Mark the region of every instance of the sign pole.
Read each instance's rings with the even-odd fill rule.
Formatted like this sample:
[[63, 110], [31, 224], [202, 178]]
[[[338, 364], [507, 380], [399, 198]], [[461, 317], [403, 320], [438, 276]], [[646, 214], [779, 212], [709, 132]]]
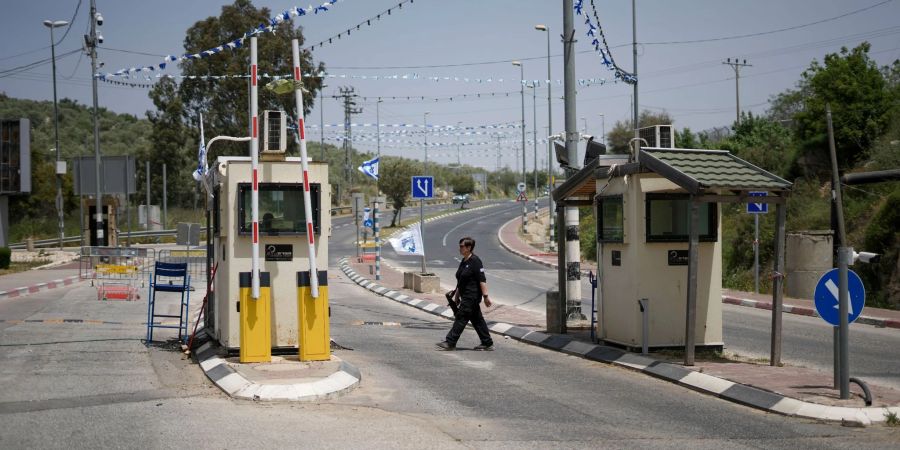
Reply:
[[839, 244], [838, 253], [839, 318], [840, 334], [839, 344], [840, 350], [840, 399], [849, 399], [849, 338], [848, 305], [849, 301], [848, 286], [848, 266], [852, 259], [852, 250], [847, 245], [842, 206], [842, 193], [838, 170], [830, 104], [826, 104], [826, 116], [832, 174], [832, 193], [836, 202], [836, 206]]
[[754, 252], [754, 279], [755, 293], [759, 294], [759, 214], [754, 214], [755, 229], [753, 246]]
[[424, 199], [420, 199], [420, 234], [422, 238], [423, 247], [422, 252], [423, 250], [422, 261], [422, 267], [421, 272], [423, 275], [428, 272], [426, 272], [426, 258], [424, 245], [425, 241], [424, 210]]

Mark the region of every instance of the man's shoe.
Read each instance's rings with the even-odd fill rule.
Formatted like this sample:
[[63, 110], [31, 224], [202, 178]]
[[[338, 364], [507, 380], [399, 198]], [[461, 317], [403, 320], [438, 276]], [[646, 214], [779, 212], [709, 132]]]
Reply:
[[482, 344], [475, 347], [474, 348], [475, 351], [493, 351], [493, 345], [486, 345]]
[[441, 342], [436, 344], [438, 348], [442, 350], [449, 351], [455, 350], [455, 344], [452, 344], [446, 341]]

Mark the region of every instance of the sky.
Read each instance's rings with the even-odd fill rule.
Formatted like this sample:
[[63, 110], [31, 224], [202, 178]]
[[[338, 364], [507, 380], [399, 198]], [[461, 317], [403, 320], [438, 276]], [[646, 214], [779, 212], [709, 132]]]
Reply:
[[[499, 166], [520, 170], [522, 141], [520, 128], [472, 128], [469, 132], [435, 131], [435, 126], [475, 127], [519, 123], [523, 120], [520, 79], [541, 81], [537, 89], [525, 88], [526, 167], [531, 170], [536, 153], [539, 167], [546, 166], [548, 108], [547, 33], [534, 28], [538, 23], [549, 26], [553, 134], [564, 129], [563, 72], [561, 33], [563, 16], [562, 0], [416, 0], [356, 30], [355, 26], [398, 4], [401, 0], [341, 0], [327, 12], [294, 19], [303, 29], [308, 45], [325, 40], [352, 27], [352, 33], [313, 50], [313, 60], [324, 62], [332, 78], [326, 79], [325, 97], [335, 96], [338, 87], [354, 87], [362, 113], [353, 116], [353, 123], [381, 123], [381, 153], [423, 159], [422, 134], [398, 134], [421, 128], [392, 128], [391, 124], [428, 124], [429, 160], [450, 163], [460, 162], [493, 170]], [[730, 126], [735, 119], [735, 71], [723, 61], [736, 58], [750, 65], [740, 69], [739, 87], [741, 111], [764, 114], [771, 97], [793, 87], [813, 60], [868, 40], [872, 45], [870, 56], [881, 66], [900, 57], [900, 0], [681, 0], [636, 0], [638, 56], [638, 103], [641, 110], [668, 111], [676, 128], [697, 131]], [[50, 58], [49, 30], [41, 24], [45, 20], [74, 20], [67, 36], [57, 46], [57, 96], [91, 105], [90, 60], [77, 51], [88, 28], [89, 0], [3, 0], [7, 5], [0, 19], [0, 41], [7, 43], [0, 51], [0, 91], [11, 97], [52, 101], [51, 64], [39, 64], [22, 72], [7, 70]], [[227, 2], [219, 0], [95, 0], [104, 22], [100, 29], [105, 41], [97, 51], [105, 72], [160, 63], [163, 55], [183, 53], [184, 31], [198, 21], [218, 14]], [[577, 126], [584, 133], [599, 136], [632, 115], [632, 86], [617, 82], [585, 35], [584, 16], [575, 16], [576, 79], [607, 82], [578, 87], [576, 108]], [[614, 61], [625, 71], [633, 71], [631, 0], [592, 0]], [[147, 89], [99, 83], [100, 106], [142, 117], [152, 108]], [[325, 123], [325, 141], [334, 144], [343, 124], [343, 110], [337, 100], [329, 98], [317, 103], [307, 118], [309, 139], [319, 141], [321, 121]], [[375, 127], [354, 127], [355, 148], [376, 152]], [[289, 8], [310, 6], [297, 0], [254, 0], [254, 4], [277, 13]], [[594, 20], [591, 0], [584, 0], [585, 11]], [[400, 97], [426, 96], [425, 100], [390, 99]], [[55, 29], [58, 41], [68, 28]], [[178, 69], [171, 66], [165, 73], [178, 75]], [[396, 75], [405, 79], [372, 79]], [[536, 127], [539, 144], [532, 144]]]

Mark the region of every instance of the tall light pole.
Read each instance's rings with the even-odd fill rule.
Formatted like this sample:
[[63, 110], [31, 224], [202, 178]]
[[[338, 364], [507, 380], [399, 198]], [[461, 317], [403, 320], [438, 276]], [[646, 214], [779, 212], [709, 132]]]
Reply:
[[735, 73], [735, 85], [736, 107], [736, 121], [737, 125], [740, 125], [740, 110], [739, 87], [739, 76], [741, 67], [751, 67], [752, 65], [747, 63], [746, 58], [742, 62], [735, 57], [733, 63], [731, 58], [728, 58], [726, 62], [721, 63], [732, 67]]
[[602, 142], [605, 146], [606, 144], [605, 125], [605, 115], [601, 113], [599, 115], [601, 119], [602, 123]]
[[[552, 121], [552, 104], [551, 89], [552, 83], [551, 74], [550, 31], [548, 26], [540, 24], [535, 26], [535, 30], [547, 32], [547, 85], [548, 91], [547, 95], [548, 101], [548, 129], [547, 136], [553, 134]], [[555, 220], [556, 216], [552, 194], [549, 197], [549, 231], [548, 250], [553, 250], [555, 241]], [[555, 182], [554, 183], [553, 157], [553, 142], [548, 138], [548, 189], [553, 189]]]
[[379, 196], [379, 190], [380, 168], [381, 163], [380, 158], [381, 154], [380, 141], [380, 104], [382, 103], [382, 99], [379, 96], [376, 103], [376, 121], [377, 143], [377, 155], [379, 171], [378, 177], [375, 179], [376, 185], [376, 197]]
[[[636, 26], [636, 1], [632, 0], [632, 13], [633, 19], [632, 23], [633, 33], [633, 71], [632, 75], [634, 76], [633, 97], [633, 123], [634, 139], [640, 139], [639, 126], [640, 128], [639, 119], [638, 86], [638, 74]], [[635, 162], [639, 162], [640, 148], [640, 140], [635, 140], [634, 158]]]
[[[579, 212], [577, 207], [567, 206], [565, 210], [565, 232], [564, 236], [565, 250], [559, 248], [560, 256], [565, 256], [565, 261], [560, 261], [559, 265], [560, 297], [562, 311], [569, 311], [571, 305], [571, 313], [580, 313], [581, 294], [580, 269], [581, 254], [579, 236]], [[579, 138], [577, 129], [576, 98], [574, 34], [574, 12], [572, 0], [563, 0], [564, 87], [565, 119], [565, 131], [564, 135], [566, 152], [570, 163], [577, 164], [578, 151], [577, 146]], [[564, 322], [561, 329], [565, 330]]]
[[320, 91], [322, 94], [319, 105], [320, 109], [320, 151], [321, 161], [325, 162], [326, 158], [325, 153], [324, 138], [324, 103], [325, 97], [324, 92], [324, 88], [329, 87], [324, 84], [321, 87]]
[[461, 170], [461, 165], [460, 144], [460, 134], [461, 123], [463, 122], [457, 122], [457, 141], [456, 145], [457, 153], [457, 170]]
[[[524, 78], [524, 65], [519, 61], [513, 61], [512, 65], [520, 67], [520, 82], [521, 84], [520, 88], [521, 98], [521, 129], [522, 143], [521, 147], [522, 151], [522, 184], [524, 185], [527, 179], [526, 174], [525, 137], [525, 120], [524, 97], [524, 89], [525, 85]], [[526, 202], [522, 201], [522, 226], [523, 232], [527, 224], [527, 207]]]
[[537, 171], [538, 167], [537, 156], [537, 143], [538, 137], [537, 133], [536, 110], [536, 93], [537, 87], [533, 82], [531, 86], [533, 94], [533, 167], [534, 189], [534, 213], [533, 217], [535, 221], [537, 220], [538, 208], [538, 176]]
[[56, 163], [55, 174], [56, 172], [56, 186], [57, 190], [56, 203], [58, 218], [58, 247], [63, 248], [64, 228], [64, 214], [63, 210], [62, 185], [61, 178], [64, 172], [60, 170], [61, 150], [59, 141], [58, 124], [58, 112], [55, 55], [55, 47], [54, 28], [61, 27], [69, 24], [67, 21], [54, 21], [46, 20], [42, 23], [50, 29], [51, 50], [54, 112], [54, 125], [55, 141]]
[[[428, 163], [427, 124], [427, 118], [430, 112], [424, 112], [423, 119], [424, 130], [423, 134], [424, 138], [424, 175], [428, 175]], [[424, 213], [424, 199], [420, 199], [420, 221], [419, 226], [423, 244], [424, 246], [425, 238]], [[426, 274], [426, 257], [423, 250], [423, 254], [421, 264], [421, 273]]]

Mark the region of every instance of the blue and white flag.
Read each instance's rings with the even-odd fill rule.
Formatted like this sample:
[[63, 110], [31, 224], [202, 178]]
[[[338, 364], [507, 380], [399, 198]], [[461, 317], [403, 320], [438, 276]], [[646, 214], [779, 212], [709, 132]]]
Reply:
[[361, 166], [357, 168], [362, 173], [377, 180], [379, 179], [379, 156], [371, 160], [363, 162]]
[[419, 223], [416, 223], [395, 236], [388, 239], [390, 243], [398, 255], [417, 255], [424, 256], [424, 247], [421, 233]]
[[206, 175], [208, 171], [207, 154], [205, 143], [202, 114], [201, 112], [200, 117], [200, 129], [201, 133], [198, 154], [198, 164], [197, 169], [193, 173], [193, 178], [197, 181], [201, 181]]

